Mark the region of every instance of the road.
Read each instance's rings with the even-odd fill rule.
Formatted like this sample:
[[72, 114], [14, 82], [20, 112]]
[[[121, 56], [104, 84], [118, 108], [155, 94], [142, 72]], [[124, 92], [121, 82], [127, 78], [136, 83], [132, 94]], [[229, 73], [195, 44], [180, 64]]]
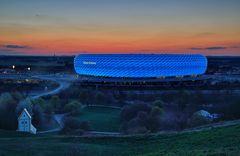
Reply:
[[68, 113], [64, 114], [55, 114], [53, 117], [54, 119], [58, 124], [60, 126], [54, 129], [43, 131], [36, 132], [39, 134], [49, 133], [56, 132], [60, 131], [64, 126], [63, 118], [64, 120], [64, 118], [67, 114]]
[[58, 93], [63, 90], [68, 88], [72, 82], [76, 80], [76, 79], [75, 75], [56, 75], [52, 74], [48, 75], [44, 75], [26, 74], [0, 74], [0, 79], [5, 79], [22, 80], [28, 79], [37, 80], [44, 80], [53, 81], [59, 84], [59, 87], [54, 89], [54, 90], [47, 91], [39, 93], [36, 94], [38, 95], [32, 95], [31, 97], [32, 99], [36, 99], [40, 97], [57, 94]]
[[70, 83], [69, 82], [55, 81], [56, 82], [59, 84], [59, 87], [58, 87], [53, 90], [41, 93], [40, 94], [31, 96], [32, 99], [36, 99], [40, 97], [52, 95], [56, 94], [63, 90], [67, 89], [70, 85]]

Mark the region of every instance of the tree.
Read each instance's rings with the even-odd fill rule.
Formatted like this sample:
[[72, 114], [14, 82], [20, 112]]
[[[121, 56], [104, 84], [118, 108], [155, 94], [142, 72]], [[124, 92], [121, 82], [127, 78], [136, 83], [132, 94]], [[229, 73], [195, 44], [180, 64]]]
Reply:
[[180, 91], [178, 96], [179, 98], [177, 102], [178, 102], [178, 105], [179, 109], [183, 111], [186, 107], [189, 101], [189, 93], [187, 91], [183, 90], [181, 91]]
[[34, 100], [33, 99], [33, 103], [36, 105], [40, 105], [44, 110], [47, 106], [47, 104], [46, 100], [45, 100], [41, 97], [38, 98]]
[[15, 111], [18, 101], [16, 101], [12, 95], [10, 93], [6, 92], [7, 93], [2, 93], [0, 96], [0, 129], [15, 130], [17, 126], [17, 117]]
[[231, 103], [228, 109], [227, 108], [228, 112], [227, 113], [230, 118], [235, 119], [239, 119], [240, 117], [240, 101], [236, 101], [232, 103]]
[[117, 101], [118, 105], [121, 106], [125, 105], [126, 94], [125, 94], [121, 92], [117, 93], [114, 93], [113, 97], [114, 95], [114, 97]]
[[33, 124], [39, 126], [37, 127], [41, 127], [43, 125], [44, 121], [44, 115], [42, 107], [38, 104], [34, 104], [33, 107], [33, 117], [32, 115], [33, 121], [32, 119]]
[[6, 92], [7, 93], [2, 93], [0, 96], [0, 107], [3, 105], [8, 104], [8, 105], [12, 104], [16, 102], [13, 97], [10, 93]]
[[154, 116], [153, 117], [162, 115], [163, 111], [162, 109], [157, 106], [155, 106], [151, 109], [150, 116]]
[[83, 104], [87, 104], [88, 102], [88, 92], [86, 91], [81, 91], [79, 95], [80, 102], [81, 101]]
[[25, 107], [31, 115], [32, 113], [32, 108], [33, 104], [30, 98], [26, 98], [26, 99], [20, 101], [16, 108], [16, 112], [18, 116], [21, 112], [22, 112]]
[[[194, 102], [198, 105], [204, 104], [205, 102], [205, 98], [202, 92], [198, 90], [197, 90], [194, 95], [195, 99], [194, 97]], [[214, 94], [213, 93], [213, 95], [214, 95]]]
[[121, 119], [124, 121], [128, 121], [132, 119], [137, 116], [139, 112], [144, 112], [149, 113], [151, 111], [151, 107], [147, 104], [139, 103], [134, 104], [125, 106], [124, 106], [121, 112]]
[[79, 102], [75, 100], [73, 101], [72, 101], [66, 105], [65, 104], [64, 111], [67, 112], [71, 112], [76, 111], [74, 112], [78, 111], [76, 112], [80, 111], [81, 107], [82, 109], [82, 104]]
[[151, 111], [145, 112], [147, 111], [138, 111], [136, 116], [135, 116], [129, 120], [124, 122], [121, 128], [121, 130], [123, 133], [130, 134], [142, 133], [151, 132], [156, 132], [159, 130], [160, 126], [160, 118], [162, 114], [162, 109], [158, 107], [154, 106], [156, 107], [152, 107]]
[[163, 102], [160, 100], [156, 100], [153, 102], [153, 106], [158, 106], [156, 107], [162, 108], [163, 106]]
[[49, 103], [50, 103], [50, 106], [51, 104], [54, 109], [54, 111], [60, 111], [61, 107], [61, 105], [60, 100], [58, 96], [54, 95], [55, 96], [52, 96]]
[[52, 105], [49, 103], [49, 105], [48, 103], [44, 109], [44, 112], [48, 114], [49, 114], [53, 113], [54, 109]]
[[145, 127], [145, 129], [147, 129], [148, 119], [148, 114], [145, 112], [141, 112], [143, 111], [139, 112], [136, 118], [140, 126]]
[[155, 132], [159, 130], [160, 126], [160, 118], [162, 114], [163, 110], [162, 112], [162, 109], [156, 106], [154, 107], [153, 107], [150, 113], [148, 120], [148, 128], [151, 132]]
[[138, 99], [138, 94], [137, 94], [134, 92], [128, 92], [127, 95], [128, 100], [133, 100]]
[[23, 100], [24, 98], [23, 94], [19, 93], [21, 92], [16, 91], [12, 93], [12, 97], [17, 101]]
[[97, 93], [95, 97], [96, 103], [99, 104], [105, 104], [105, 97], [103, 93], [101, 92], [97, 92]]

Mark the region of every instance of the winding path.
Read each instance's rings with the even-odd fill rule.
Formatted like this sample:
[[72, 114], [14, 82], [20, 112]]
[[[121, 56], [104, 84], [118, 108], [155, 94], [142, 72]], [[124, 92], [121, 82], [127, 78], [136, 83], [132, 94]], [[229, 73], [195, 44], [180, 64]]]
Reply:
[[43, 131], [36, 132], [39, 134], [49, 133], [56, 132], [60, 131], [63, 127], [64, 126], [63, 119], [67, 114], [55, 114], [53, 117], [56, 122], [58, 123], [59, 127], [58, 127], [54, 129]]
[[[37, 76], [35, 76], [33, 77], [39, 79], [44, 80], [53, 81], [59, 84], [59, 86], [53, 90], [41, 93], [40, 94], [31, 96], [31, 99], [35, 99], [45, 96], [53, 95], [58, 93], [63, 90], [67, 89], [71, 84], [68, 80], [68, 82], [61, 80], [57, 80], [53, 77]], [[66, 114], [57, 114], [53, 115], [54, 120], [58, 123], [58, 125], [60, 126], [54, 129], [43, 131], [36, 132], [39, 134], [55, 132], [60, 131], [63, 127], [64, 126], [63, 123], [63, 118], [64, 118]]]
[[31, 96], [32, 99], [36, 99], [40, 97], [52, 95], [56, 94], [63, 90], [68, 88], [70, 85], [71, 84], [67, 82], [55, 81], [56, 82], [59, 84], [59, 87], [53, 90], [41, 93], [37, 95]]
[[32, 99], [36, 99], [40, 97], [52, 95], [56, 94], [63, 90], [67, 89], [70, 85], [71, 83], [66, 81], [60, 80], [55, 79], [57, 78], [51, 77], [42, 76], [38, 75], [40, 76], [31, 76], [34, 78], [41, 79], [39, 80], [44, 80], [53, 81], [59, 84], [59, 86], [53, 90], [52, 90], [38, 94], [38, 95], [31, 96]]

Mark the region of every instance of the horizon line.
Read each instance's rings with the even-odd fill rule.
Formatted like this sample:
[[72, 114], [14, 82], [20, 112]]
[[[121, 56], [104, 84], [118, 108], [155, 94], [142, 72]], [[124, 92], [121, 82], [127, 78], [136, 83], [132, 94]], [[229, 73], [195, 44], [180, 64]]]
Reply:
[[[5, 54], [1, 55], [0, 56], [0, 57], [4, 56], [5, 57], [72, 57], [76, 56], [80, 54], [86, 54], [86, 53], [79, 53], [79, 54], [73, 55], [3, 55]], [[198, 53], [207, 57], [240, 57], [240, 55], [205, 55], [200, 53]], [[128, 53], [131, 54], [144, 54], [142, 53]], [[114, 53], [117, 54], [127, 54], [125, 53]], [[89, 54], [97, 54], [95, 53], [88, 53]], [[150, 53], [153, 54], [160, 54], [158, 53]], [[102, 53], [99, 55], [104, 54], [106, 53]], [[192, 55], [190, 54], [185, 54], [188, 55]], [[176, 54], [180, 54], [180, 55], [182, 54], [178, 53]], [[194, 52], [193, 56], [195, 54]], [[109, 54], [108, 52], [107, 54]], [[162, 54], [164, 54], [163, 52]], [[174, 54], [173, 52], [172, 54]], [[171, 55], [170, 53], [169, 55]]]

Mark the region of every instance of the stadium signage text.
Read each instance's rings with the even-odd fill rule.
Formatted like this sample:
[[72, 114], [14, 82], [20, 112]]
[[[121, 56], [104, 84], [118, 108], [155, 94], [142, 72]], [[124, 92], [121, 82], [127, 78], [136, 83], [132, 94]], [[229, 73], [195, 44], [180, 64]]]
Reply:
[[91, 62], [83, 61], [83, 64], [90, 65], [96, 65], [96, 62]]

